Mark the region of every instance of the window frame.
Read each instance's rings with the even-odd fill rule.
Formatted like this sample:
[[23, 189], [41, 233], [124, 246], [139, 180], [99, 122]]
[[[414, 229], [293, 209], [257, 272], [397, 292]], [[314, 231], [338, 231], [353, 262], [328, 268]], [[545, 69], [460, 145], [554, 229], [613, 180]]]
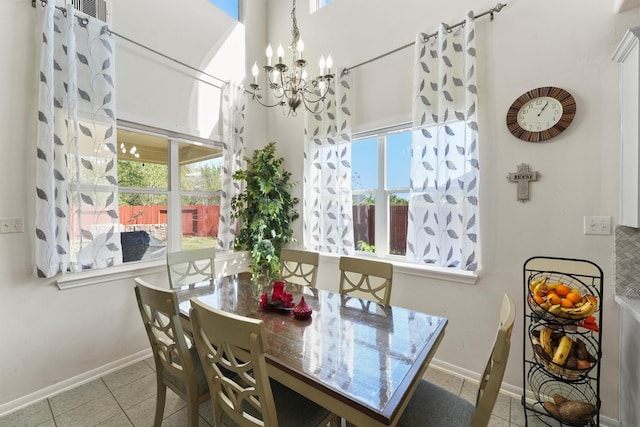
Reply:
[[[138, 194], [154, 194], [166, 196], [167, 202], [167, 251], [180, 250], [182, 237], [182, 214], [176, 215], [175, 212], [182, 212], [182, 197], [195, 195], [210, 196], [221, 193], [222, 188], [212, 193], [208, 192], [182, 190], [180, 182], [179, 143], [185, 143], [201, 145], [220, 150], [223, 157], [223, 144], [219, 141], [204, 138], [117, 119], [117, 129], [159, 137], [167, 140], [167, 151], [168, 179], [166, 188], [143, 188], [118, 186], [118, 193], [122, 192]], [[68, 272], [59, 276], [56, 281], [59, 289], [67, 289], [87, 285], [103, 283], [107, 277], [110, 281], [136, 276], [142, 274], [150, 274], [166, 270], [166, 259], [159, 258], [148, 260], [132, 261], [109, 267], [90, 269], [77, 272]], [[228, 253], [225, 257], [233, 257], [234, 253]]]
[[374, 195], [376, 201], [375, 206], [375, 252], [373, 253], [357, 250], [357, 242], [353, 242], [356, 246], [355, 250], [356, 255], [366, 257], [372, 256], [398, 262], [404, 262], [404, 255], [399, 255], [391, 254], [389, 250], [390, 234], [389, 219], [390, 221], [390, 207], [389, 198], [391, 194], [402, 193], [410, 193], [410, 187], [404, 187], [386, 188], [388, 172], [387, 163], [388, 156], [387, 149], [387, 137], [392, 134], [407, 132], [411, 132], [411, 123], [404, 123], [398, 125], [367, 131], [357, 133], [352, 136], [351, 144], [368, 139], [377, 139], [377, 156], [378, 160], [377, 171], [377, 188], [374, 190], [369, 189], [365, 190], [354, 190], [352, 187], [352, 195], [366, 195], [370, 194]]
[[[405, 256], [390, 254], [388, 246], [389, 242], [389, 228], [387, 224], [389, 217], [389, 195], [400, 192], [410, 192], [410, 187], [404, 188], [386, 188], [387, 176], [387, 157], [386, 142], [381, 143], [381, 139], [385, 139], [390, 134], [405, 132], [413, 132], [412, 122], [405, 122], [395, 125], [357, 132], [352, 135], [351, 144], [364, 139], [378, 138], [378, 188], [373, 192], [369, 190], [352, 190], [352, 195], [361, 194], [375, 194], [376, 200], [384, 200], [384, 207], [377, 204], [375, 209], [376, 221], [375, 229], [376, 237], [374, 253], [355, 250], [355, 257], [379, 259], [390, 262], [394, 265], [394, 272], [402, 274], [463, 284], [476, 285], [480, 270], [473, 272], [458, 269], [435, 266], [436, 265], [414, 263], [406, 261]], [[339, 256], [327, 253], [321, 253], [321, 259], [330, 263], [338, 263]], [[378, 241], [378, 236], [384, 236], [382, 241]], [[384, 220], [379, 222], [378, 218]]]

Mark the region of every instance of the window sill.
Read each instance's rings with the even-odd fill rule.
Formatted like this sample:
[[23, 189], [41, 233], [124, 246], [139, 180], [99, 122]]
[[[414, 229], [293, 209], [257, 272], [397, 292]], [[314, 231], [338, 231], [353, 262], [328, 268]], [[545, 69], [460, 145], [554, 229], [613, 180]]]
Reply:
[[[478, 278], [478, 273], [448, 268], [415, 264], [399, 261], [397, 259], [362, 256], [355, 255], [356, 258], [379, 260], [392, 263], [394, 267], [394, 273], [398, 273], [420, 277], [470, 285], [475, 285]], [[321, 258], [328, 262], [338, 264], [340, 256], [332, 254], [321, 254]]]
[[[146, 275], [162, 273], [166, 273], [166, 259], [156, 259], [158, 260], [139, 262], [132, 262], [120, 265], [120, 266], [61, 275], [56, 282], [59, 289], [64, 290], [122, 280], [130, 279], [141, 276]], [[249, 263], [249, 258], [247, 252], [221, 252], [216, 254], [215, 258], [216, 262], [216, 273], [225, 274], [232, 274], [239, 271], [247, 271]]]
[[69, 273], [61, 276], [56, 283], [60, 290], [65, 290], [85, 286], [101, 284], [108, 282], [132, 278], [144, 275], [166, 272], [166, 260], [161, 259], [157, 260], [140, 262], [130, 262], [119, 266], [76, 273]]

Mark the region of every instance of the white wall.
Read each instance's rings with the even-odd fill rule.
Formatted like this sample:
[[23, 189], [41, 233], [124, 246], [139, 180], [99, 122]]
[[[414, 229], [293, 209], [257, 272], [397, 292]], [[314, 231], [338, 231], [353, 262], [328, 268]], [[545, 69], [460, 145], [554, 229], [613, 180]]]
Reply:
[[[615, 15], [613, 3], [599, 0], [534, 1], [510, 1], [491, 23], [487, 16], [476, 22], [478, 60], [481, 163], [481, 223], [482, 267], [476, 285], [466, 285], [403, 274], [395, 274], [392, 303], [449, 317], [446, 335], [435, 357], [460, 369], [481, 372], [495, 332], [501, 295], [507, 291], [515, 297], [520, 316], [523, 310], [523, 262], [531, 256], [554, 256], [586, 259], [597, 263], [605, 273], [602, 377], [600, 392], [602, 399], [601, 416], [618, 420], [618, 380], [619, 310], [613, 300], [614, 282], [613, 236], [584, 236], [582, 223], [584, 215], [608, 215], [617, 223], [619, 158], [619, 67], [610, 57], [627, 27], [640, 24], [640, 13], [635, 9]], [[352, 66], [415, 40], [417, 32], [434, 32], [440, 22], [455, 23], [462, 20], [467, 10], [484, 11], [497, 3], [465, 0], [430, 2], [419, 0], [394, 1], [337, 0], [309, 17], [307, 2], [298, 2], [298, 22], [305, 45], [305, 57], [313, 65], [320, 54], [330, 52], [339, 66]], [[354, 70], [356, 105], [353, 109], [356, 131], [410, 121], [413, 47]], [[557, 86], [570, 91], [577, 101], [577, 116], [564, 133], [546, 143], [525, 143], [511, 136], [505, 125], [506, 110], [519, 95], [538, 86]], [[287, 166], [301, 184], [303, 141], [303, 119], [283, 118], [279, 112], [272, 112], [269, 139], [277, 141]], [[290, 26], [285, 25], [290, 9], [290, 0], [270, 0], [269, 40], [273, 45], [289, 43]], [[542, 176], [530, 188], [531, 200], [525, 203], [516, 202], [516, 187], [505, 179], [521, 163], [527, 163]], [[517, 321], [505, 383], [522, 388], [522, 321]], [[336, 260], [325, 259], [318, 281], [320, 287], [337, 289]], [[302, 224], [297, 224], [297, 236], [301, 237]]]
[[[35, 57], [35, 10], [27, 0], [2, 0], [0, 18], [0, 91], [0, 183], [0, 217], [23, 217], [25, 224], [25, 233], [0, 235], [0, 318], [3, 328], [0, 338], [0, 415], [67, 387], [150, 353], [148, 343], [135, 302], [132, 278], [61, 291], [52, 280], [35, 279], [32, 275], [35, 144], [35, 107], [37, 75]], [[265, 1], [257, 0], [245, 18], [255, 30], [255, 36], [234, 36], [241, 44], [238, 50], [221, 49], [223, 54], [217, 55], [226, 37], [237, 32], [235, 21], [214, 7], [206, 0], [183, 0], [169, 3], [146, 0], [113, 0], [113, 30], [118, 33], [200, 69], [206, 69], [209, 64], [224, 61], [228, 69], [212, 74], [228, 79], [234, 72], [244, 76], [244, 49], [254, 51], [252, 38], [259, 38], [261, 47], [265, 37]], [[218, 107], [220, 93], [203, 93], [198, 90], [201, 86], [192, 79], [193, 72], [117, 38], [117, 81], [119, 117], [171, 130], [206, 136], [218, 134], [217, 109], [202, 115], [202, 105]], [[247, 128], [247, 139], [265, 133], [265, 113], [249, 105], [248, 114], [259, 129]], [[166, 271], [160, 266], [154, 274], [144, 277], [152, 282], [166, 284]]]
[[[640, 24], [640, 14], [637, 9], [614, 15], [612, 2], [596, 0], [535, 1], [513, 0], [491, 23], [487, 18], [477, 23], [481, 133], [481, 198], [482, 268], [477, 285], [462, 285], [399, 274], [394, 281], [393, 303], [446, 316], [451, 323], [435, 358], [474, 372], [480, 371], [495, 331], [500, 295], [512, 292], [522, 313], [522, 264], [529, 256], [538, 255], [584, 258], [596, 262], [605, 271], [605, 313], [602, 382], [602, 416], [618, 419], [618, 348], [619, 312], [613, 300], [613, 236], [583, 236], [583, 215], [617, 216], [619, 125], [618, 66], [609, 58], [627, 27]], [[0, 62], [6, 65], [0, 69], [0, 168], [0, 217], [25, 217], [26, 233], [0, 235], [0, 315], [4, 328], [0, 350], [0, 413], [36, 396], [38, 392], [144, 351], [148, 347], [134, 303], [131, 279], [59, 292], [51, 280], [37, 280], [31, 276], [33, 221], [33, 113], [35, 94], [34, 11], [27, 0], [2, 0]], [[420, 0], [381, 1], [335, 0], [331, 5], [308, 17], [308, 2], [298, 1], [298, 19], [308, 59], [330, 52], [338, 65], [349, 67], [414, 40], [417, 31], [432, 32], [439, 22], [458, 22], [469, 8], [481, 12], [495, 3], [466, 0], [427, 2]], [[118, 42], [118, 105], [128, 119], [179, 131], [212, 132], [215, 124], [198, 122], [193, 88], [177, 75], [185, 72]], [[229, 20], [201, 14], [207, 0], [183, 0], [178, 7], [154, 7], [154, 21], [147, 18], [138, 2], [114, 0], [113, 29], [197, 67], [206, 67], [220, 43], [218, 38], [231, 33]], [[411, 48], [353, 71], [356, 84], [356, 130], [410, 120]], [[575, 96], [579, 112], [569, 129], [549, 143], [527, 144], [512, 137], [504, 126], [506, 109], [524, 91], [543, 85], [562, 86]], [[266, 111], [248, 101], [246, 142], [254, 149], [274, 139], [296, 181], [302, 182], [302, 118], [284, 118], [279, 111]], [[290, 42], [290, 0], [270, 0], [268, 15], [265, 0], [251, 0], [247, 6], [247, 64], [262, 60], [266, 38], [274, 45]], [[540, 180], [532, 185], [530, 202], [517, 203], [515, 186], [505, 179], [523, 161], [542, 174]], [[522, 325], [517, 322], [505, 382], [519, 388], [522, 384], [521, 363]], [[326, 260], [318, 280], [321, 288], [336, 288], [336, 263]], [[301, 237], [301, 223], [297, 224], [297, 237]], [[162, 273], [148, 279], [163, 280]]]

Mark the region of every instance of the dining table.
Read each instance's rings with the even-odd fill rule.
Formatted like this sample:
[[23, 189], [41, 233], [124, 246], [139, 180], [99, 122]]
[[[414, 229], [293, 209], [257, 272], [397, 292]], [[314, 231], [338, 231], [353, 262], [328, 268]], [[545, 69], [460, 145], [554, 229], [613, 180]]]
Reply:
[[212, 307], [239, 315], [263, 320], [265, 326], [268, 346], [265, 356], [270, 377], [329, 410], [354, 426], [393, 426], [397, 423], [444, 336], [447, 318], [392, 305], [387, 305], [322, 289], [287, 283], [285, 291], [291, 294], [295, 305], [303, 298], [313, 311], [307, 320], [298, 320], [289, 309], [273, 309], [261, 306], [259, 302], [263, 294], [271, 295], [271, 285], [254, 279], [251, 273], [239, 273], [176, 289], [182, 322], [190, 330], [189, 312], [191, 299], [196, 298]]

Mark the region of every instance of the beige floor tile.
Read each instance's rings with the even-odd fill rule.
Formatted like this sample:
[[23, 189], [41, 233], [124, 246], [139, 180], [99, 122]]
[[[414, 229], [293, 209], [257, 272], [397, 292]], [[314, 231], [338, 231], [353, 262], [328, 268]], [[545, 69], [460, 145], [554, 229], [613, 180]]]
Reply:
[[[187, 409], [186, 407], [164, 419], [161, 427], [188, 427], [188, 416]], [[199, 417], [198, 427], [210, 427], [210, 424], [205, 421], [202, 417]]]
[[153, 356], [143, 360], [155, 373], [155, 362]]
[[475, 405], [476, 399], [477, 399], [478, 387], [479, 387], [478, 383], [465, 379], [462, 386], [462, 389], [459, 395], [463, 398]]
[[133, 425], [124, 413], [122, 411], [116, 415], [96, 425], [96, 427], [132, 427]]
[[94, 426], [113, 417], [123, 411], [111, 394], [107, 394], [100, 397], [55, 417], [56, 427], [81, 427]]
[[33, 404], [0, 418], [0, 427], [33, 427], [38, 426], [48, 421], [53, 421], [53, 415], [47, 400], [43, 400]]
[[510, 420], [511, 408], [511, 398], [504, 394], [498, 394], [492, 413], [492, 416], [496, 416], [502, 419], [506, 420]]
[[435, 384], [451, 392], [456, 394], [460, 394], [462, 387], [463, 383], [463, 379], [454, 375], [450, 375], [438, 369], [428, 368], [426, 373], [425, 378]]
[[52, 418], [51, 420], [45, 422], [41, 424], [39, 424], [35, 427], [56, 427], [55, 422]]
[[62, 414], [68, 411], [78, 407], [99, 397], [109, 393], [109, 391], [101, 379], [97, 379], [57, 395], [50, 398], [49, 401], [54, 417]]
[[112, 392], [117, 401], [125, 410], [155, 395], [156, 393], [156, 374], [154, 373], [138, 379], [124, 386], [117, 389]]
[[489, 427], [509, 427], [510, 425], [509, 421], [496, 416], [492, 415], [489, 421], [488, 426]]
[[113, 391], [126, 385], [138, 379], [154, 373], [154, 371], [143, 361], [141, 361], [123, 368], [117, 371], [107, 375], [102, 378], [109, 390]]
[[510, 421], [512, 426], [525, 426], [525, 418], [524, 409], [521, 402], [520, 398], [515, 398], [511, 397], [511, 414]]
[[[156, 399], [155, 393], [151, 398], [145, 400], [132, 407], [124, 411], [135, 427], [152, 427], [155, 415]], [[170, 416], [186, 406], [185, 402], [174, 393], [168, 389], [167, 393], [163, 418]]]
[[213, 417], [212, 408], [212, 404], [210, 399], [206, 400], [200, 404], [199, 412], [201, 417], [205, 419], [208, 423], [212, 425], [214, 424]]

